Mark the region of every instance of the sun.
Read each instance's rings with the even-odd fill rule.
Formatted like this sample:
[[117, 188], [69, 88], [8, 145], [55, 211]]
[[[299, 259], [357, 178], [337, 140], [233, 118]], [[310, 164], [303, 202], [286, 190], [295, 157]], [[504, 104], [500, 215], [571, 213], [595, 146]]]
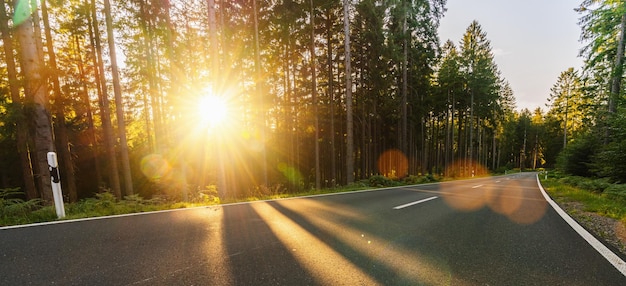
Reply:
[[200, 98], [197, 104], [197, 110], [199, 117], [203, 124], [208, 125], [212, 127], [216, 126], [224, 122], [228, 114], [228, 107], [227, 102], [223, 99], [217, 96], [213, 95], [208, 95]]

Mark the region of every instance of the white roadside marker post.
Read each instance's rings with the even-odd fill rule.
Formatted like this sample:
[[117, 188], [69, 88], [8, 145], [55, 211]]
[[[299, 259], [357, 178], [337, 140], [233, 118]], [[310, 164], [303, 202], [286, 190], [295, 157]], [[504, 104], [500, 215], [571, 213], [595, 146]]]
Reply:
[[59, 219], [65, 217], [65, 212], [61, 186], [60, 183], [60, 178], [58, 168], [58, 164], [57, 157], [55, 152], [47, 152], [47, 158], [51, 179], [53, 195], [55, 206], [56, 213]]

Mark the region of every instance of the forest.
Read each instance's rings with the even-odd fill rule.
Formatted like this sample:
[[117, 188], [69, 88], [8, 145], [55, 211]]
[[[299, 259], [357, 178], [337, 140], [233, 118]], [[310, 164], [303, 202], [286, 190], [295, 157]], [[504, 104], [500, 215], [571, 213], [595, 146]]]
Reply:
[[108, 191], [120, 199], [135, 193], [143, 197], [165, 196], [173, 200], [185, 200], [196, 194], [216, 188], [220, 198], [244, 197], [266, 188], [288, 192], [348, 185], [376, 175], [398, 180], [411, 176], [468, 177], [514, 169], [557, 168], [575, 175], [605, 177], [620, 183], [626, 176], [626, 114], [622, 87], [626, 7], [625, 2], [584, 0], [576, 9], [580, 14], [583, 68], [563, 71], [547, 95], [546, 109], [517, 110], [513, 90], [497, 66], [488, 36], [478, 21], [469, 23], [462, 39], [440, 40], [436, 30], [446, 10], [446, 0], [271, 0], [267, 1], [179, 0], [83, 0], [53, 1], [0, 0], [1, 63], [0, 69], [0, 188], [19, 188], [27, 199], [53, 200], [46, 152], [57, 151], [65, 201], [72, 202]]

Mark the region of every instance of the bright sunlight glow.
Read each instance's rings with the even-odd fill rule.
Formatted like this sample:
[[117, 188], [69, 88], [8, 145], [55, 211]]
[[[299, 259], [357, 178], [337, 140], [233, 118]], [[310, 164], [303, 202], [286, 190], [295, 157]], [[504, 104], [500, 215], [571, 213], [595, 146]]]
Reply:
[[200, 98], [197, 106], [200, 119], [204, 124], [209, 124], [210, 126], [214, 126], [218, 125], [224, 121], [227, 116], [228, 110], [226, 101], [219, 97], [212, 95], [208, 95]]

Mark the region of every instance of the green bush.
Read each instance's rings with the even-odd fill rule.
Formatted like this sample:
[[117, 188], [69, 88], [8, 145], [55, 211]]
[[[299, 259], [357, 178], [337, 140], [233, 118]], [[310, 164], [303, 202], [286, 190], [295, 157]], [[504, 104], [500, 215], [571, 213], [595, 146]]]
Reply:
[[612, 184], [604, 190], [604, 195], [611, 199], [624, 200], [626, 200], [626, 185], [624, 184]]
[[559, 183], [565, 184], [585, 190], [590, 191], [596, 193], [601, 193], [605, 191], [608, 187], [612, 185], [608, 178], [593, 179], [577, 176], [567, 176], [559, 179]]
[[622, 181], [626, 178], [626, 151], [626, 142], [622, 141], [617, 141], [615, 142], [611, 142], [603, 147], [594, 158], [593, 169], [598, 176], [607, 177], [611, 178], [616, 181], [620, 181], [625, 184], [626, 182]]
[[626, 127], [626, 108], [620, 107], [619, 112], [613, 114], [607, 118], [608, 127], [610, 131], [610, 140], [600, 146], [599, 145], [593, 160], [592, 169], [599, 177], [608, 177], [617, 182], [625, 183], [626, 175]]
[[586, 179], [581, 181], [577, 186], [585, 190], [597, 193], [601, 193], [605, 191], [605, 189], [612, 185], [610, 183], [607, 178], [603, 178], [599, 179]]
[[369, 186], [374, 187], [388, 187], [397, 186], [401, 184], [398, 182], [381, 175], [376, 175], [371, 177], [367, 180], [369, 181]]
[[54, 220], [56, 218], [56, 214], [53, 208], [48, 207], [42, 208], [42, 200], [38, 199], [28, 200], [27, 201], [21, 198], [25, 195], [17, 188], [10, 188], [6, 189], [0, 189], [0, 225], [11, 225]]
[[418, 176], [412, 175], [408, 176], [403, 179], [403, 183], [409, 185], [422, 184], [435, 182], [439, 181], [431, 174], [428, 174], [424, 176]]
[[585, 179], [584, 177], [576, 176], [566, 176], [559, 179], [559, 181], [560, 183], [576, 187], [578, 187]]
[[[281, 184], [276, 184], [272, 186], [260, 185], [255, 187], [247, 192], [250, 196], [260, 198], [266, 198], [283, 194], [287, 192], [286, 188]], [[214, 201], [209, 198], [213, 195], [207, 195], [207, 200], [203, 202], [209, 203]], [[217, 198], [217, 191], [215, 191], [215, 198]], [[219, 203], [219, 198], [218, 201]]]
[[591, 177], [593, 174], [590, 167], [595, 154], [599, 148], [599, 142], [594, 136], [589, 135], [585, 136], [581, 136], [569, 144], [559, 155], [557, 159], [557, 167], [568, 174], [576, 176]]

